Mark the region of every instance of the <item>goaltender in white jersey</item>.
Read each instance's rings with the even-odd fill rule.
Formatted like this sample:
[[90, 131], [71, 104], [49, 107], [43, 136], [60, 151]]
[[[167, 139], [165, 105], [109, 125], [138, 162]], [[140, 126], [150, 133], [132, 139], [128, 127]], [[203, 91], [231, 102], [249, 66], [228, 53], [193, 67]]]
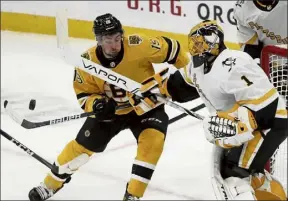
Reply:
[[287, 9], [288, 5], [287, 0], [238, 0], [234, 7], [234, 17], [237, 23], [237, 35], [238, 41], [241, 45], [241, 49], [246, 52], [254, 58], [260, 58], [260, 53], [263, 47], [267, 45], [277, 45], [288, 44], [287, 25]]
[[273, 154], [279, 145], [288, 137], [288, 120], [285, 102], [271, 83], [265, 73], [249, 55], [245, 52], [227, 49], [224, 43], [224, 33], [215, 21], [202, 21], [190, 30], [188, 47], [193, 60], [186, 68], [177, 71], [168, 78], [162, 72], [150, 78], [145, 82], [140, 90], [145, 97], [146, 105], [151, 105], [157, 101], [152, 93], [159, 93], [166, 97], [179, 102], [187, 102], [198, 92], [211, 114], [203, 120], [204, 133], [208, 141], [214, 144], [214, 165], [212, 181], [217, 198], [223, 200], [286, 200], [286, 193], [281, 183], [264, 169], [265, 164]]

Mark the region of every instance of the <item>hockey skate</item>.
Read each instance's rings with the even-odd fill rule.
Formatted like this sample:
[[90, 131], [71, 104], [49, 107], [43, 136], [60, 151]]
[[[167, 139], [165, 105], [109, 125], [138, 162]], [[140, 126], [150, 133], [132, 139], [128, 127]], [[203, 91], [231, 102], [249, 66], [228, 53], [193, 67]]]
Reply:
[[43, 183], [42, 182], [39, 186], [35, 187], [32, 189], [30, 191], [28, 197], [29, 195], [29, 200], [32, 201], [42, 201], [46, 200], [54, 195], [57, 191], [61, 189], [61, 188], [56, 191], [52, 189], [50, 189]]
[[128, 186], [128, 182], [126, 185], [126, 189], [125, 194], [123, 200], [124, 201], [129, 201], [140, 200], [138, 197], [134, 196], [129, 193], [128, 192], [127, 190]]
[[124, 196], [123, 201], [134, 201], [141, 200], [139, 198], [130, 194], [126, 191]]

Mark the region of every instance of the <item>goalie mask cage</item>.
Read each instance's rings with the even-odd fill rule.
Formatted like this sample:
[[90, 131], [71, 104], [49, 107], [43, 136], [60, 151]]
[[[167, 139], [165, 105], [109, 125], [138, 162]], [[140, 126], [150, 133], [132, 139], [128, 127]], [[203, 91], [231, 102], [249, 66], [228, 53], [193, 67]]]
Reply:
[[[288, 54], [287, 45], [279, 45], [275, 46], [269, 45], [263, 48], [261, 55], [261, 65], [263, 69], [281, 96], [285, 99], [286, 103], [286, 111], [288, 108], [288, 69], [287, 60]], [[277, 179], [281, 181], [285, 188], [287, 194], [287, 138], [279, 147], [275, 152], [270, 161], [271, 172]]]

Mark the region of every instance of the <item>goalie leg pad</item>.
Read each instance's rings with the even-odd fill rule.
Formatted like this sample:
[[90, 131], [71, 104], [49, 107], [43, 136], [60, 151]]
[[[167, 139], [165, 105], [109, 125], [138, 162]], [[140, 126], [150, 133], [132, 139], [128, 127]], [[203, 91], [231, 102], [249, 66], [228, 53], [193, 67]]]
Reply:
[[285, 190], [280, 182], [274, 178], [266, 171], [265, 170], [265, 174], [259, 173], [253, 175], [251, 179], [251, 185], [255, 191], [255, 193], [257, 200], [287, 200], [287, 196], [285, 192]]
[[227, 193], [228, 191], [228, 197], [233, 200], [257, 200], [254, 195], [254, 191], [250, 184], [249, 177], [243, 178], [242, 179], [237, 177], [230, 177], [226, 179], [225, 178], [223, 186], [226, 190]]

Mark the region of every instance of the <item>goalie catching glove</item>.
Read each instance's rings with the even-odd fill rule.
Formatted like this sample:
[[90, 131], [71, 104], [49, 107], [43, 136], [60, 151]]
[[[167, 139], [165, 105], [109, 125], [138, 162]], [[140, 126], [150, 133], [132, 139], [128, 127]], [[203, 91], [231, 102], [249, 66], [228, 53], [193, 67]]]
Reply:
[[160, 72], [148, 78], [142, 82], [142, 86], [139, 90], [143, 97], [140, 97], [132, 93], [128, 92], [127, 95], [129, 99], [130, 104], [132, 105], [137, 115], [141, 115], [165, 103], [169, 98], [170, 97], [166, 87], [167, 83], [167, 79], [169, 75], [168, 70], [170, 69], [166, 68]]
[[255, 119], [251, 111], [245, 107], [240, 106], [238, 109], [235, 117], [233, 114], [225, 112], [217, 112], [217, 114], [206, 117], [203, 121], [204, 132], [207, 140], [212, 143], [223, 148], [231, 148], [235, 147], [240, 146], [244, 143], [254, 138], [253, 131], [257, 128], [257, 124]]

